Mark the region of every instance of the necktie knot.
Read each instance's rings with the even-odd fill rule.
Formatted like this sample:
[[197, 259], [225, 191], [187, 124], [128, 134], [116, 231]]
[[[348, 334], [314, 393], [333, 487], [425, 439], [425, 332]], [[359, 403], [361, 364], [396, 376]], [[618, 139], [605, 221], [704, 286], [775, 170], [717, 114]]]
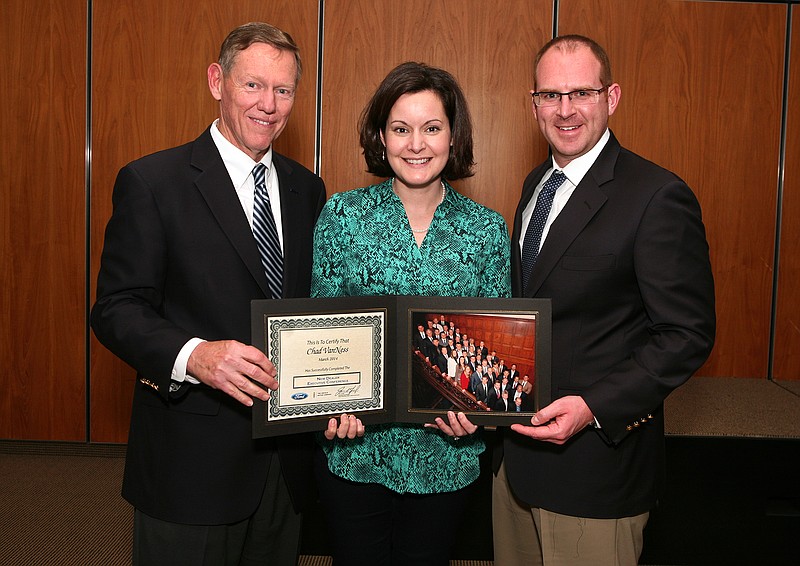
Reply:
[[253, 173], [254, 183], [256, 191], [262, 194], [266, 192], [266, 171], [267, 169], [265, 165], [259, 163], [253, 168]]
[[563, 172], [559, 170], [554, 170], [549, 179], [545, 183], [540, 194], [541, 199], [541, 194], [554, 195], [555, 191], [561, 186], [566, 178]]

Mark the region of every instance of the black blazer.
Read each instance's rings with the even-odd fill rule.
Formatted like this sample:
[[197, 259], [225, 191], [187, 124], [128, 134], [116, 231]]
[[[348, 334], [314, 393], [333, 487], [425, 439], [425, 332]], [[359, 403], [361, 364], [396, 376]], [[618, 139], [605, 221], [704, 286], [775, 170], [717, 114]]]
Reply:
[[515, 218], [512, 242], [512, 287], [514, 296], [552, 298], [552, 396], [581, 395], [603, 428], [585, 428], [562, 446], [535, 441], [509, 431], [505, 435], [504, 452], [507, 474], [514, 492], [526, 503], [563, 514], [599, 518], [617, 518], [647, 512], [655, 502], [663, 457], [663, 399], [697, 370], [711, 353], [715, 331], [714, 288], [708, 250], [699, 204], [689, 187], [672, 173], [620, 147], [614, 134], [553, 224], [538, 257], [527, 289], [522, 289], [521, 258], [519, 243], [522, 212], [551, 162], [540, 165], [527, 177]]
[[[311, 473], [312, 441], [304, 436], [289, 436], [274, 440], [252, 440], [250, 410], [225, 394], [204, 385], [184, 386], [178, 395], [169, 393], [171, 369], [181, 347], [193, 336], [209, 340], [233, 339], [250, 344], [250, 300], [268, 297], [267, 282], [251, 229], [208, 129], [193, 142], [136, 160], [120, 170], [113, 192], [113, 214], [107, 226], [97, 289], [97, 300], [92, 310], [92, 326], [100, 342], [138, 371], [122, 494], [137, 509], [154, 517], [173, 522], [203, 524], [231, 523], [244, 519], [254, 511], [264, 488], [269, 458], [277, 444], [283, 471], [295, 506], [299, 511], [314, 501]], [[300, 297], [309, 295], [314, 224], [325, 201], [325, 185], [317, 176], [290, 159], [274, 154], [273, 161], [280, 183], [285, 264], [284, 296]]]

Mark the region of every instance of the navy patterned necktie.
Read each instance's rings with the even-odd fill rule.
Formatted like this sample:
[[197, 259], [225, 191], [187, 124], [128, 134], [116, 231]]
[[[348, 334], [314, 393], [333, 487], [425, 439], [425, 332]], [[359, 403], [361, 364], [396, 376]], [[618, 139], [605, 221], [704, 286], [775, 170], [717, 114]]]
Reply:
[[260, 163], [253, 168], [253, 175], [255, 187], [253, 215], [253, 231], [267, 279], [272, 298], [281, 298], [283, 285], [283, 257], [275, 221], [271, 209], [269, 196], [266, 187], [266, 166]]
[[554, 170], [550, 177], [544, 184], [538, 196], [524, 239], [522, 253], [523, 292], [526, 289], [539, 252], [543, 230], [551, 209], [556, 190], [561, 186], [566, 178], [562, 171]]

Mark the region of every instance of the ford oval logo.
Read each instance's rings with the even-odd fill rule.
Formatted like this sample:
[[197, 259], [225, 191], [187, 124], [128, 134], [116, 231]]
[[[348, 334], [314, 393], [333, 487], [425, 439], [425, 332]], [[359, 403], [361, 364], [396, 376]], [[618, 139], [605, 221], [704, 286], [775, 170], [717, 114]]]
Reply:
[[309, 396], [305, 393], [296, 393], [292, 395], [291, 394], [291, 398], [295, 400], [302, 400], [308, 397]]

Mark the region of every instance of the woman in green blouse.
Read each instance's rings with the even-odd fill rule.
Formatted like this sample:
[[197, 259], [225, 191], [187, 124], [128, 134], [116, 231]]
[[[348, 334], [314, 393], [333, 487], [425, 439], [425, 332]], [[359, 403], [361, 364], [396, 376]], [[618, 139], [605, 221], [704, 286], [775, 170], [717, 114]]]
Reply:
[[[312, 296], [399, 295], [510, 297], [509, 235], [502, 216], [456, 192], [448, 182], [473, 175], [472, 127], [464, 95], [453, 77], [445, 71], [417, 63], [403, 63], [390, 72], [377, 89], [360, 118], [360, 140], [369, 173], [387, 179], [379, 184], [333, 195], [325, 206], [316, 227], [312, 287]], [[486, 449], [482, 437], [463, 415], [448, 414], [449, 423], [437, 418], [435, 425], [394, 424], [371, 426], [365, 431], [359, 420], [349, 414], [332, 420], [320, 443], [317, 470], [322, 500], [326, 509], [336, 565], [446, 565], [458, 525], [453, 525], [468, 501], [468, 488], [479, 476], [478, 456]]]

